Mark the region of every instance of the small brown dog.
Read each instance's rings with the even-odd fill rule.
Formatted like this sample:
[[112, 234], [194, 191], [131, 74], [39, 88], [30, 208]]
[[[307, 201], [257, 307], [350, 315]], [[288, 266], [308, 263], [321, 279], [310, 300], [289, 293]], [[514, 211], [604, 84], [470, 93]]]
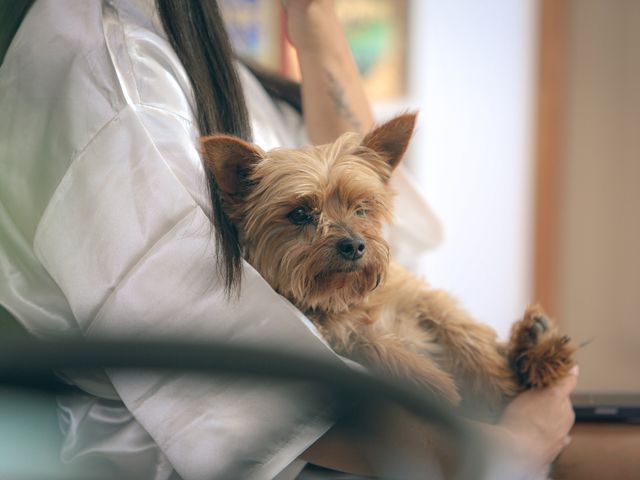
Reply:
[[424, 386], [454, 404], [482, 402], [489, 411], [498, 412], [506, 401], [525, 388], [546, 386], [567, 374], [573, 365], [572, 355], [575, 349], [567, 337], [559, 336], [556, 328], [539, 307], [529, 307], [521, 320], [514, 325], [509, 343], [500, 345], [492, 328], [475, 322], [445, 291], [433, 289], [390, 260], [388, 246], [383, 236], [383, 225], [391, 219], [392, 193], [388, 185], [393, 170], [401, 160], [414, 130], [416, 114], [404, 114], [376, 128], [364, 137], [349, 132], [331, 144], [295, 149], [277, 149], [267, 152], [232, 136], [212, 135], [201, 140], [205, 160], [215, 177], [222, 192], [225, 211], [237, 229], [245, 257], [277, 291], [292, 302], [309, 317], [336, 351], [359, 362], [405, 378]]

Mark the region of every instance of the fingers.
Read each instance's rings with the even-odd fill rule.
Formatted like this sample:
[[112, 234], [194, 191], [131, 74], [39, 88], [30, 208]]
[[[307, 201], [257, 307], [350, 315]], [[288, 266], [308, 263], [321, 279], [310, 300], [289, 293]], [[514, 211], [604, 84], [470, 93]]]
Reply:
[[572, 441], [572, 437], [568, 435], [564, 437], [559, 442], [555, 443], [553, 448], [550, 448], [546, 455], [544, 463], [548, 465], [555, 461], [566, 447], [570, 445]]
[[550, 388], [550, 393], [558, 400], [555, 418], [557, 423], [558, 432], [561, 436], [562, 443], [560, 449], [564, 448], [570, 441], [569, 433], [575, 422], [575, 415], [570, 398], [570, 394], [577, 384], [577, 374], [572, 374], [563, 379], [555, 385]]
[[579, 375], [579, 365], [575, 364], [571, 369], [569, 373], [570, 373], [569, 377], [575, 377], [577, 381], [577, 379]]
[[563, 402], [562, 408], [563, 412], [561, 425], [564, 432], [569, 432], [573, 426], [575, 422], [575, 414], [570, 401], [567, 397], [566, 402]]
[[549, 388], [554, 389], [559, 395], [564, 396], [568, 396], [575, 388], [577, 384], [579, 370], [577, 365], [572, 368], [570, 374], [560, 380], [554, 385]]

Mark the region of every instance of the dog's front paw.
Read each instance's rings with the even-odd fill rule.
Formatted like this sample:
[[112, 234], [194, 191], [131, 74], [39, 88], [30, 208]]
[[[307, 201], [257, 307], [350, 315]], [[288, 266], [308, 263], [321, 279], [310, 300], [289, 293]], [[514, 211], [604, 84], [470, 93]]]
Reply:
[[569, 373], [575, 362], [573, 358], [576, 348], [568, 336], [560, 335], [555, 324], [543, 311], [539, 306], [530, 306], [526, 311], [524, 317], [513, 326], [508, 349], [510, 362], [522, 387], [529, 388], [541, 388], [552, 384]]

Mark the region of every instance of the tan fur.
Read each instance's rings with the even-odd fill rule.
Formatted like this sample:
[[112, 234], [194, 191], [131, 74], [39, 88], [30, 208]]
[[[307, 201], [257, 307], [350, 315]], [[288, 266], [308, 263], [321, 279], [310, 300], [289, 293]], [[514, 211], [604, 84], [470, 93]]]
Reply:
[[[405, 114], [379, 127], [364, 137], [354, 134], [345, 134], [332, 144], [295, 149], [278, 149], [267, 152], [232, 137], [213, 136], [202, 139], [204, 158], [220, 184], [226, 211], [238, 229], [245, 257], [277, 291], [305, 312], [336, 351], [370, 366], [415, 382], [455, 404], [463, 397], [497, 411], [505, 401], [524, 388], [546, 386], [566, 374], [573, 364], [573, 348], [537, 307], [531, 307], [514, 327], [510, 342], [502, 346], [491, 328], [473, 320], [448, 293], [432, 288], [390, 260], [388, 246], [383, 237], [383, 226], [390, 220], [392, 193], [388, 185], [393, 168], [399, 163], [413, 131], [415, 115]], [[364, 240], [365, 254], [358, 260], [347, 260], [337, 253], [336, 244], [342, 238], [357, 238]], [[301, 225], [293, 223], [289, 215], [301, 207], [314, 221]]]

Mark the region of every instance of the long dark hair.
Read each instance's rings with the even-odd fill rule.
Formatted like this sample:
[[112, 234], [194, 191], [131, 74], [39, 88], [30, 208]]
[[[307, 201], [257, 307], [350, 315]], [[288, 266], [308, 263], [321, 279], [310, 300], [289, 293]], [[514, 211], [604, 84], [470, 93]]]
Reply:
[[[216, 1], [185, 0], [156, 0], [157, 8], [168, 38], [191, 80], [197, 108], [197, 118], [200, 135], [206, 135], [217, 132], [230, 134], [251, 141], [251, 133], [246, 105], [241, 85], [234, 66], [231, 46]], [[207, 175], [216, 241], [216, 250], [219, 269], [223, 272], [225, 284], [228, 292], [239, 286], [241, 279], [241, 253], [236, 229], [224, 212], [217, 183], [211, 172], [207, 171]]]
[[[157, 8], [168, 38], [191, 80], [198, 111], [197, 116], [200, 134], [226, 133], [251, 141], [251, 133], [245, 99], [234, 64], [234, 54], [216, 1], [188, 0], [156, 0]], [[241, 253], [236, 229], [224, 212], [217, 183], [212, 173], [206, 171], [213, 211], [213, 219], [217, 244], [217, 260], [219, 268], [223, 273], [227, 292], [231, 292], [241, 285]], [[299, 85], [272, 74], [256, 65], [248, 64], [249, 68], [258, 78], [269, 93], [288, 102], [301, 112], [300, 89]]]

